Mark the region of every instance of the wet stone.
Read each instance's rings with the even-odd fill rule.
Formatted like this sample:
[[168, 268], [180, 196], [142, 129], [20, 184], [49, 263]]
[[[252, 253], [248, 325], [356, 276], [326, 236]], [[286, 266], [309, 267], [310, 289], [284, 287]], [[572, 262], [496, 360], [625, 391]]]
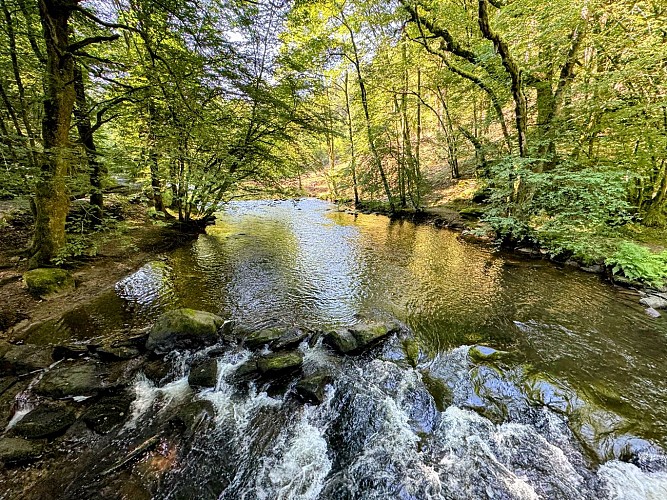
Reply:
[[64, 359], [75, 359], [83, 356], [89, 354], [89, 350], [86, 346], [78, 345], [59, 345], [54, 347], [52, 354], [52, 359], [56, 361]]
[[146, 348], [156, 352], [163, 353], [178, 349], [188, 349], [199, 348], [214, 344], [218, 341], [218, 330], [224, 323], [222, 318], [212, 313], [190, 309], [178, 309], [161, 315], [151, 330], [146, 343]]
[[265, 345], [271, 344], [275, 341], [277, 341], [285, 334], [285, 330], [281, 328], [269, 328], [250, 333], [244, 340], [244, 345], [252, 350], [261, 348]]
[[2, 364], [6, 367], [15, 372], [20, 374], [45, 369], [53, 363], [52, 354], [52, 349], [41, 346], [27, 344], [25, 345], [12, 345], [2, 358]]
[[103, 378], [105, 374], [96, 363], [84, 363], [80, 364], [67, 364], [58, 366], [44, 375], [35, 387], [35, 392], [39, 395], [56, 398], [61, 398], [69, 396], [87, 396], [92, 395], [108, 386]]
[[359, 324], [346, 329], [341, 329], [327, 333], [324, 339], [325, 342], [341, 353], [345, 354], [357, 352], [369, 347], [391, 334], [398, 331], [398, 327], [392, 324], [378, 323], [371, 323], [367, 324]]
[[288, 331], [272, 344], [272, 348], [276, 350], [283, 350], [290, 349], [298, 347], [301, 343], [309, 337], [309, 333], [310, 332], [296, 328]]
[[207, 360], [199, 362], [193, 365], [188, 376], [188, 382], [191, 387], [214, 387], [217, 382], [218, 363], [216, 359], [207, 359]]
[[196, 400], [185, 404], [178, 409], [170, 421], [183, 425], [188, 430], [194, 430], [204, 419], [216, 416], [213, 404], [207, 400]]
[[667, 299], [657, 295], [649, 295], [641, 299], [640, 298], [640, 303], [648, 308], [651, 308], [655, 310], [662, 309], [667, 309]]
[[96, 349], [95, 352], [102, 361], [115, 361], [132, 359], [140, 356], [141, 352], [136, 348], [125, 346], [116, 347], [108, 346], [103, 346]]
[[142, 367], [142, 371], [148, 379], [157, 384], [158, 384], [170, 373], [171, 367], [169, 363], [163, 360], [159, 359], [146, 362]]
[[10, 437], [0, 438], [0, 462], [7, 464], [23, 463], [35, 460], [42, 454], [43, 446], [42, 442], [29, 441], [22, 438]]
[[280, 352], [262, 356], [257, 361], [257, 366], [260, 372], [264, 374], [295, 370], [300, 368], [303, 362], [303, 354], [299, 351], [292, 351], [288, 352]]
[[4, 394], [7, 390], [11, 388], [18, 380], [18, 378], [12, 376], [8, 376], [6, 377], [0, 377], [0, 395]]
[[132, 399], [129, 395], [121, 395], [102, 399], [90, 406], [84, 413], [81, 418], [89, 428], [99, 433], [104, 434], [109, 432], [115, 427], [125, 421], [128, 415], [130, 406]]
[[316, 374], [311, 376], [305, 377], [297, 383], [295, 390], [300, 399], [308, 403], [321, 404], [324, 399], [326, 386], [331, 383], [331, 377], [327, 374]]
[[73, 410], [65, 406], [59, 405], [42, 405], [31, 411], [22, 418], [15, 426], [12, 430], [19, 435], [31, 439], [39, 439], [55, 437], [64, 434], [67, 429], [75, 422], [76, 418]]
[[470, 348], [468, 354], [471, 360], [476, 363], [484, 362], [497, 361], [501, 360], [509, 356], [509, 353], [505, 351], [499, 351], [490, 347], [479, 345]]

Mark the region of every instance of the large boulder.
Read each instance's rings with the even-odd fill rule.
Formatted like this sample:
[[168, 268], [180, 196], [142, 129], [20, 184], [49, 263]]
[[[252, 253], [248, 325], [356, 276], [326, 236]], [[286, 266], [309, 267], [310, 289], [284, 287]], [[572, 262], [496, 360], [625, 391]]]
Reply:
[[46, 298], [75, 289], [75, 283], [73, 278], [70, 273], [62, 269], [56, 268], [38, 268], [26, 272], [23, 276], [24, 282], [31, 294], [39, 297]]
[[22, 438], [10, 437], [0, 438], [0, 462], [7, 464], [22, 463], [37, 459], [42, 454], [43, 446], [42, 442], [29, 441]]
[[217, 377], [218, 365], [216, 359], [209, 359], [193, 364], [193, 365], [188, 376], [188, 382], [191, 387], [214, 387], [217, 382]]
[[61, 435], [75, 422], [76, 418], [72, 409], [62, 405], [42, 405], [31, 411], [27, 414], [15, 425], [14, 430], [15, 433], [29, 439], [38, 439], [49, 438]]
[[182, 308], [168, 312], [160, 316], [151, 330], [146, 343], [146, 349], [161, 353], [167, 352], [177, 349], [199, 348], [216, 343], [219, 338], [218, 331], [224, 322], [223, 318], [208, 312]]
[[389, 323], [362, 323], [349, 328], [337, 330], [329, 333], [324, 337], [324, 341], [329, 345], [341, 353], [347, 354], [361, 351], [377, 343], [377, 342], [398, 331], [398, 325]]
[[286, 352], [279, 352], [261, 356], [257, 360], [257, 367], [262, 374], [269, 374], [296, 370], [300, 368], [303, 362], [304, 355], [299, 351], [290, 351]]
[[48, 397], [57, 398], [62, 398], [70, 396], [90, 396], [95, 394], [101, 390], [108, 388], [109, 384], [106, 380], [107, 374], [98, 364], [88, 362], [77, 364], [62, 364], [47, 372], [41, 380], [36, 385], [34, 390], [37, 394]]

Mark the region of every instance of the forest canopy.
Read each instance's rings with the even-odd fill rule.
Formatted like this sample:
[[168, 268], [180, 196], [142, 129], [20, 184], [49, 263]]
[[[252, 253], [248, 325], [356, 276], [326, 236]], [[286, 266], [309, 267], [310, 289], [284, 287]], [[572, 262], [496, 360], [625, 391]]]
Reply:
[[308, 195], [303, 179], [324, 178], [329, 199], [397, 211], [419, 212], [439, 203], [442, 188], [473, 178], [483, 224], [503, 241], [538, 244], [553, 255], [608, 264], [614, 272], [655, 284], [667, 277], [667, 256], [662, 245], [638, 246], [639, 233], [665, 230], [667, 211], [667, 7], [662, 1], [554, 0], [438, 0], [434, 1], [316, 0], [277, 1], [211, 0], [0, 0], [0, 160], [0, 198], [29, 197], [36, 222], [29, 255], [32, 268], [57, 262], [72, 238], [66, 222], [72, 200], [89, 198], [91, 227], [105, 228], [104, 192], [119, 182], [140, 182], [155, 218], [193, 224], [208, 218], [223, 203], [239, 196]]

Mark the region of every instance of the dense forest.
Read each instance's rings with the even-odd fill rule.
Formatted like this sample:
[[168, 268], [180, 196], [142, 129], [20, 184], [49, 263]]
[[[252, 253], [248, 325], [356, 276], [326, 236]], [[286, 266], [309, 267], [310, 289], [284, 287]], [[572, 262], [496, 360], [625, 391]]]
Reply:
[[[474, 180], [471, 194], [482, 221], [474, 230], [494, 233], [499, 242], [537, 246], [557, 258], [604, 264], [614, 274], [658, 286], [667, 276], [667, 253], [662, 245], [667, 217], [667, 8], [662, 1], [536, 0], [337, 1], [149, 0], [0, 0], [2, 16], [0, 35], [0, 197], [30, 200], [35, 232], [26, 254], [31, 268], [47, 266], [83, 252], [92, 235], [113, 228], [105, 208], [105, 192], [119, 182], [140, 182], [154, 219], [194, 226], [211, 216], [223, 202], [241, 197], [309, 195], [306, 179], [324, 179], [329, 199], [396, 213], [419, 212], [439, 203], [442, 189]], [[88, 197], [84, 219], [72, 224], [68, 216], [72, 202]]]

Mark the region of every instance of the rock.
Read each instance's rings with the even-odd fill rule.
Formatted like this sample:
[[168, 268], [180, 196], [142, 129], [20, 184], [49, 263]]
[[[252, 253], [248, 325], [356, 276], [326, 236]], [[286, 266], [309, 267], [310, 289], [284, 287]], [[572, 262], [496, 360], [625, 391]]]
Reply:
[[9, 377], [0, 377], [0, 395], [1, 395], [13, 386], [18, 380], [18, 378], [11, 376], [7, 376]]
[[55, 437], [64, 434], [67, 429], [75, 422], [76, 418], [73, 410], [63, 405], [42, 405], [31, 411], [27, 414], [14, 426], [13, 431], [17, 434], [30, 439], [39, 439]]
[[118, 347], [106, 346], [102, 346], [95, 349], [95, 352], [102, 361], [112, 361], [127, 360], [135, 358], [141, 355], [141, 353], [137, 348], [125, 346]]
[[74, 280], [68, 272], [62, 269], [56, 268], [39, 268], [28, 271], [23, 275], [23, 279], [30, 293], [39, 297], [46, 298], [75, 289], [75, 285]]
[[188, 378], [188, 382], [191, 387], [215, 387], [217, 382], [218, 364], [216, 359], [207, 359], [207, 360], [194, 364], [191, 368]]
[[213, 404], [207, 400], [196, 400], [185, 404], [179, 408], [174, 416], [171, 420], [172, 422], [183, 425], [188, 431], [192, 431], [206, 418], [211, 418], [215, 416], [215, 410]]
[[109, 386], [104, 379], [106, 374], [97, 364], [88, 362], [81, 364], [64, 364], [56, 367], [44, 375], [44, 377], [35, 385], [35, 392], [40, 395], [55, 398], [62, 398], [70, 396], [88, 396], [92, 395]]
[[383, 323], [370, 323], [368, 324], [359, 324], [346, 329], [341, 329], [328, 333], [325, 337], [325, 342], [343, 354], [351, 353], [362, 350], [368, 347], [392, 333], [398, 331], [397, 326]]
[[459, 213], [463, 218], [471, 220], [473, 219], [477, 219], [481, 218], [484, 214], [484, 210], [478, 207], [470, 207], [459, 210]]
[[605, 271], [604, 270], [602, 266], [598, 264], [594, 264], [590, 266], [582, 266], [580, 269], [585, 272], [596, 274], [601, 274]]
[[79, 345], [59, 345], [55, 346], [52, 352], [52, 360], [57, 361], [64, 359], [75, 359], [85, 355], [89, 353], [89, 349], [85, 346]]
[[43, 450], [43, 444], [39, 442], [31, 441], [22, 438], [10, 437], [0, 438], [0, 462], [8, 464], [22, 463], [32, 461], [40, 457]]
[[144, 349], [149, 336], [149, 334], [145, 333], [126, 338], [127, 339], [118, 340], [111, 343], [111, 347], [117, 348], [118, 347], [130, 347], [136, 349], [140, 351]]
[[639, 302], [646, 307], [651, 308], [655, 310], [660, 309], [667, 309], [667, 300], [657, 295], [649, 295], [646, 297], [642, 298]]
[[28, 344], [24, 345], [12, 345], [2, 358], [2, 364], [17, 373], [21, 374], [44, 369], [53, 364], [52, 353], [52, 349], [41, 346]]
[[0, 358], [4, 357], [4, 356], [11, 348], [12, 346], [13, 345], [3, 340], [0, 340]]
[[163, 360], [154, 360], [145, 363], [142, 367], [142, 370], [148, 379], [157, 384], [158, 384], [170, 373], [171, 367], [169, 363]]
[[254, 332], [245, 337], [244, 341], [244, 345], [250, 349], [254, 350], [273, 343], [274, 341], [278, 341], [286, 332], [284, 328], [268, 328]]
[[298, 382], [295, 389], [297, 394], [303, 401], [316, 404], [321, 404], [324, 399], [325, 391], [326, 386], [331, 383], [331, 377], [326, 374], [316, 374], [304, 378]]
[[198, 348], [213, 344], [218, 341], [218, 330], [224, 323], [223, 318], [208, 312], [189, 309], [178, 309], [161, 315], [151, 330], [146, 343], [146, 348], [161, 353], [183, 348]]
[[649, 307], [645, 309], [645, 313], [651, 317], [656, 318], [657, 318], [661, 317], [661, 313], [656, 310], [656, 309]]
[[348, 329], [341, 329], [333, 331], [327, 333], [324, 338], [324, 342], [334, 348], [341, 353], [346, 354], [353, 352], [358, 347], [356, 339]]
[[238, 382], [251, 379], [256, 375], [259, 369], [257, 363], [257, 359], [250, 359], [241, 365], [237, 368], [233, 375], [234, 380]]
[[499, 351], [492, 348], [485, 346], [477, 345], [470, 348], [468, 354], [471, 360], [476, 363], [501, 360], [509, 355], [509, 353], [505, 351]]
[[429, 371], [425, 370], [421, 372], [422, 380], [428, 392], [432, 396], [437, 410], [442, 412], [449, 406], [452, 404], [453, 399], [453, 395], [452, 391], [443, 380], [440, 379], [431, 375]]
[[289, 330], [271, 345], [272, 349], [277, 350], [283, 350], [295, 348], [310, 336], [309, 332], [296, 328]]
[[567, 267], [578, 268], [580, 267], [580, 265], [577, 261], [570, 259], [563, 264]]
[[288, 352], [281, 352], [265, 355], [258, 358], [257, 363], [257, 367], [262, 374], [273, 373], [299, 369], [303, 362], [303, 354], [299, 351], [290, 351]]
[[126, 394], [114, 397], [104, 398], [91, 405], [84, 413], [81, 418], [89, 428], [101, 434], [105, 434], [111, 431], [115, 427], [125, 421], [128, 415], [132, 398]]

